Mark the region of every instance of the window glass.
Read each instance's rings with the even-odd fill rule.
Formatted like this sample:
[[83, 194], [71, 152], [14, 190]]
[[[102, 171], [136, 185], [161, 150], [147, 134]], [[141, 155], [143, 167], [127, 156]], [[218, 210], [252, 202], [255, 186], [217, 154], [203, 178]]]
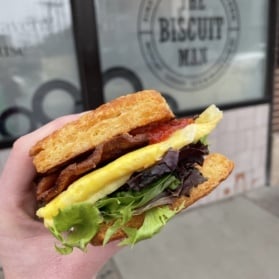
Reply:
[[65, 0], [48, 1], [34, 0], [0, 0], [1, 7], [0, 16], [0, 140], [6, 140], [20, 136], [59, 116], [81, 110], [80, 84], [79, 83], [73, 38], [71, 17], [69, 1]]
[[101, 56], [101, 63], [105, 83], [104, 88], [106, 101], [124, 93], [146, 88], [155, 88], [164, 93], [174, 109], [178, 112], [196, 109], [214, 103], [221, 105], [261, 99], [264, 97], [268, 27], [267, 23], [268, 7], [268, 1], [262, 0], [251, 1], [247, 0], [145, 0], [139, 1], [117, 0], [96, 0]]

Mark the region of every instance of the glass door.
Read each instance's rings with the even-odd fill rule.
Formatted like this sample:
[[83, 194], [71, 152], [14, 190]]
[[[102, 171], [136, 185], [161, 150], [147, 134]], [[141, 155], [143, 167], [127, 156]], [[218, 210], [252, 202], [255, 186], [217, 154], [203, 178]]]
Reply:
[[201, 108], [213, 103], [220, 105], [240, 104], [265, 99], [265, 92], [267, 53], [268, 15], [269, 1], [261, 0], [252, 1], [246, 0], [146, 0], [137, 1], [119, 0], [96, 0], [97, 16], [101, 62], [104, 80], [104, 93], [106, 101], [124, 93], [136, 91], [145, 88], [156, 88], [164, 94], [172, 107], [177, 113], [181, 113]]
[[70, 4], [69, 0], [0, 0], [1, 7], [0, 16], [0, 142], [14, 139], [61, 115], [82, 111], [82, 103], [80, 91], [80, 85], [73, 36]]

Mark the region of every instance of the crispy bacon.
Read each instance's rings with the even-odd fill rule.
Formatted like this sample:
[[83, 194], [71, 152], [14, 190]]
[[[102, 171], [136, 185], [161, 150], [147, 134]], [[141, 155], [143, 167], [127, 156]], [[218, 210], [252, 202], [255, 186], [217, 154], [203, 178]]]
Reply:
[[84, 159], [79, 162], [72, 163], [60, 170], [42, 177], [39, 181], [37, 185], [37, 200], [41, 203], [47, 203], [67, 188], [70, 184], [83, 175], [91, 171], [97, 167], [122, 155], [133, 150], [148, 144], [148, 138], [145, 134], [141, 134], [133, 136], [127, 133], [118, 136], [105, 143], [99, 145]]

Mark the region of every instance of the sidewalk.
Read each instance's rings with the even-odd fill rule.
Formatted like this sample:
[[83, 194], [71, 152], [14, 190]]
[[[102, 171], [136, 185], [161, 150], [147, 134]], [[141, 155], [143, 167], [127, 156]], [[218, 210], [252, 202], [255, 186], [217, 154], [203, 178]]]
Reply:
[[132, 249], [128, 248], [124, 249], [109, 262], [99, 275], [99, 279], [140, 279], [144, 278], [161, 279], [181, 278], [202, 279], [237, 279], [241, 278], [250, 279], [279, 279], [279, 187], [265, 187], [260, 189], [209, 205], [187, 211], [178, 216], [168, 224], [166, 228], [156, 237], [138, 244]]

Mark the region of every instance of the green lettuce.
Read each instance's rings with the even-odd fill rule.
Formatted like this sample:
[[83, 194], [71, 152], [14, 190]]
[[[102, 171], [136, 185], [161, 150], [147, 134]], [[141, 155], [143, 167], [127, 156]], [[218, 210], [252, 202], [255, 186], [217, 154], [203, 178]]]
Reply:
[[148, 238], [158, 232], [168, 219], [172, 217], [177, 212], [170, 210], [167, 206], [151, 209], [146, 212], [146, 216], [142, 228], [139, 229], [137, 234], [133, 229], [125, 228], [125, 224], [131, 219], [135, 210], [141, 207], [156, 197], [166, 189], [174, 190], [180, 185], [180, 181], [172, 175], [168, 175], [153, 183], [148, 187], [140, 191], [131, 190], [120, 192], [100, 200], [94, 204], [88, 202], [78, 203], [67, 207], [59, 211], [59, 214], [53, 218], [53, 225], [50, 229], [53, 234], [60, 242], [62, 246], [56, 246], [57, 251], [63, 254], [67, 254], [71, 253], [74, 247], [84, 250], [90, 241], [98, 231], [101, 223], [113, 221], [113, 225], [107, 230], [103, 244], [106, 244], [114, 233], [119, 229], [124, 229], [128, 236], [127, 240], [127, 244], [134, 244], [142, 239]]
[[150, 238], [159, 232], [165, 225], [179, 210], [172, 210], [167, 206], [161, 206], [163, 207], [158, 207], [151, 209], [146, 212], [145, 217], [143, 224], [139, 229], [126, 227], [122, 228], [123, 229], [127, 236], [120, 244], [121, 245], [133, 245], [142, 240]]
[[127, 222], [131, 219], [135, 210], [136, 209], [141, 207], [156, 197], [161, 193], [168, 188], [174, 190], [180, 185], [180, 181], [172, 175], [168, 175], [154, 182], [149, 186], [138, 192], [133, 190], [125, 191], [117, 193], [116, 195], [108, 198], [105, 198], [96, 203], [96, 205], [100, 210], [103, 214], [104, 218], [108, 220], [112, 217], [116, 220], [112, 226], [106, 232], [103, 244], [106, 244], [114, 233], [121, 228], [122, 229]]
[[74, 247], [77, 247], [84, 251], [87, 245], [97, 232], [99, 228], [99, 224], [103, 222], [103, 218], [99, 213], [99, 211], [96, 207], [89, 203], [82, 203], [80, 204], [75, 204], [67, 207], [59, 212], [57, 216], [53, 220], [53, 225], [50, 229], [54, 236], [61, 242], [62, 246], [56, 246], [56, 250], [62, 254], [67, 254], [71, 253]]
[[144, 205], [148, 202], [156, 197], [165, 190], [169, 188], [169, 189], [174, 190], [179, 186], [181, 182], [173, 175], [167, 175], [162, 177], [140, 191], [131, 190], [125, 191], [121, 191], [108, 197], [102, 199], [96, 202], [96, 207], [100, 209], [103, 214], [105, 218], [116, 217], [122, 216], [123, 212], [122, 213], [123, 208], [129, 207], [133, 210], [140, 207]]
[[208, 135], [207, 135], [205, 136], [204, 136], [198, 140], [204, 145], [207, 146], [209, 145], [208, 140]]

